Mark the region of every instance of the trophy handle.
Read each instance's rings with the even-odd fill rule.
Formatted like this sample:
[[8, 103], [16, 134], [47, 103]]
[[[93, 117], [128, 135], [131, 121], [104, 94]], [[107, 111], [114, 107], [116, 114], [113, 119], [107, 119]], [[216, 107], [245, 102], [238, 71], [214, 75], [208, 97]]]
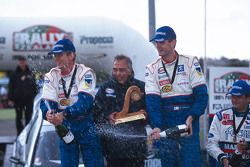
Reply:
[[139, 101], [141, 98], [143, 94], [140, 90], [140, 88], [136, 86], [130, 86], [127, 91], [125, 97], [124, 104], [122, 110], [115, 115], [115, 119], [118, 119], [123, 118], [128, 116], [132, 116], [140, 114], [142, 114], [146, 115], [146, 114], [145, 110], [142, 110], [142, 109], [139, 111], [131, 113], [129, 113], [130, 100], [135, 101]]

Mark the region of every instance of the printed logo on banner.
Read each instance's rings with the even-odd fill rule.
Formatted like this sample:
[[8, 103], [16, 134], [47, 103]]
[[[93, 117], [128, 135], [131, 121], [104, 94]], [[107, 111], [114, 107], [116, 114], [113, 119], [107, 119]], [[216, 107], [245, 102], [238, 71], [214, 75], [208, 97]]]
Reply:
[[234, 82], [238, 80], [239, 79], [247, 80], [249, 83], [250, 79], [250, 76], [248, 74], [241, 72], [229, 72], [231, 73], [227, 73], [218, 78], [215, 78], [214, 81], [214, 92], [217, 93], [227, 93]]
[[249, 68], [243, 67], [210, 67], [209, 70], [209, 80], [208, 78], [209, 84], [209, 112], [210, 114], [214, 114], [219, 111], [223, 109], [230, 108], [232, 107], [231, 98], [231, 96], [227, 94], [230, 88], [234, 82], [240, 79], [245, 80], [249, 85], [250, 83], [250, 72]]
[[71, 32], [67, 32], [59, 28], [54, 26], [44, 25], [37, 25], [29, 27], [28, 27], [18, 32], [14, 32], [13, 35], [13, 50], [16, 51], [46, 51], [46, 52], [52, 49], [54, 43], [61, 39], [66, 38], [73, 40], [73, 36]]

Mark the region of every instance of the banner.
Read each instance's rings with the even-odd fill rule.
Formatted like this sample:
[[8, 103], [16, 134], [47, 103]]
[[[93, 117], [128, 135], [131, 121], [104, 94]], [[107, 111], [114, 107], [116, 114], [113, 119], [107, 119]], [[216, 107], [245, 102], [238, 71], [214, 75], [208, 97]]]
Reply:
[[223, 109], [231, 107], [231, 97], [226, 95], [228, 91], [234, 82], [240, 79], [245, 80], [246, 80], [249, 85], [250, 83], [250, 69], [245, 67], [210, 67], [209, 70], [209, 114], [214, 114], [219, 111]]

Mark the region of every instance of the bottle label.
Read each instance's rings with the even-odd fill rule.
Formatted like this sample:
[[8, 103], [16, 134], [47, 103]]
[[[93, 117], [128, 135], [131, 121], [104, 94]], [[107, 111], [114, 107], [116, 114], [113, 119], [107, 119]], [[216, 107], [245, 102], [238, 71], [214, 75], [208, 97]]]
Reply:
[[74, 134], [73, 136], [72, 132], [68, 131], [68, 133], [66, 134], [67, 135], [62, 138], [66, 144], [71, 143], [74, 139]]
[[179, 135], [182, 137], [184, 137], [189, 135], [189, 133], [188, 132], [184, 132]]
[[177, 126], [179, 130], [184, 130], [188, 127], [187, 126], [186, 124], [181, 124], [183, 125], [179, 125]]

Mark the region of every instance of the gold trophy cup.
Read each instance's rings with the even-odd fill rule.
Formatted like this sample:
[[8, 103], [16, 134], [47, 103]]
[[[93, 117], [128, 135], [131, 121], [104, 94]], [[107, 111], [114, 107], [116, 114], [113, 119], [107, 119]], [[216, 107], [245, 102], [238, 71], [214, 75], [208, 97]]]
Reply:
[[146, 114], [145, 110], [142, 109], [136, 112], [129, 113], [129, 110], [130, 100], [135, 101], [139, 101], [141, 98], [143, 94], [140, 90], [139, 87], [135, 86], [130, 86], [127, 91], [125, 97], [124, 104], [122, 110], [115, 115], [115, 124], [118, 124], [133, 121], [143, 119], [145, 120], [146, 118]]

